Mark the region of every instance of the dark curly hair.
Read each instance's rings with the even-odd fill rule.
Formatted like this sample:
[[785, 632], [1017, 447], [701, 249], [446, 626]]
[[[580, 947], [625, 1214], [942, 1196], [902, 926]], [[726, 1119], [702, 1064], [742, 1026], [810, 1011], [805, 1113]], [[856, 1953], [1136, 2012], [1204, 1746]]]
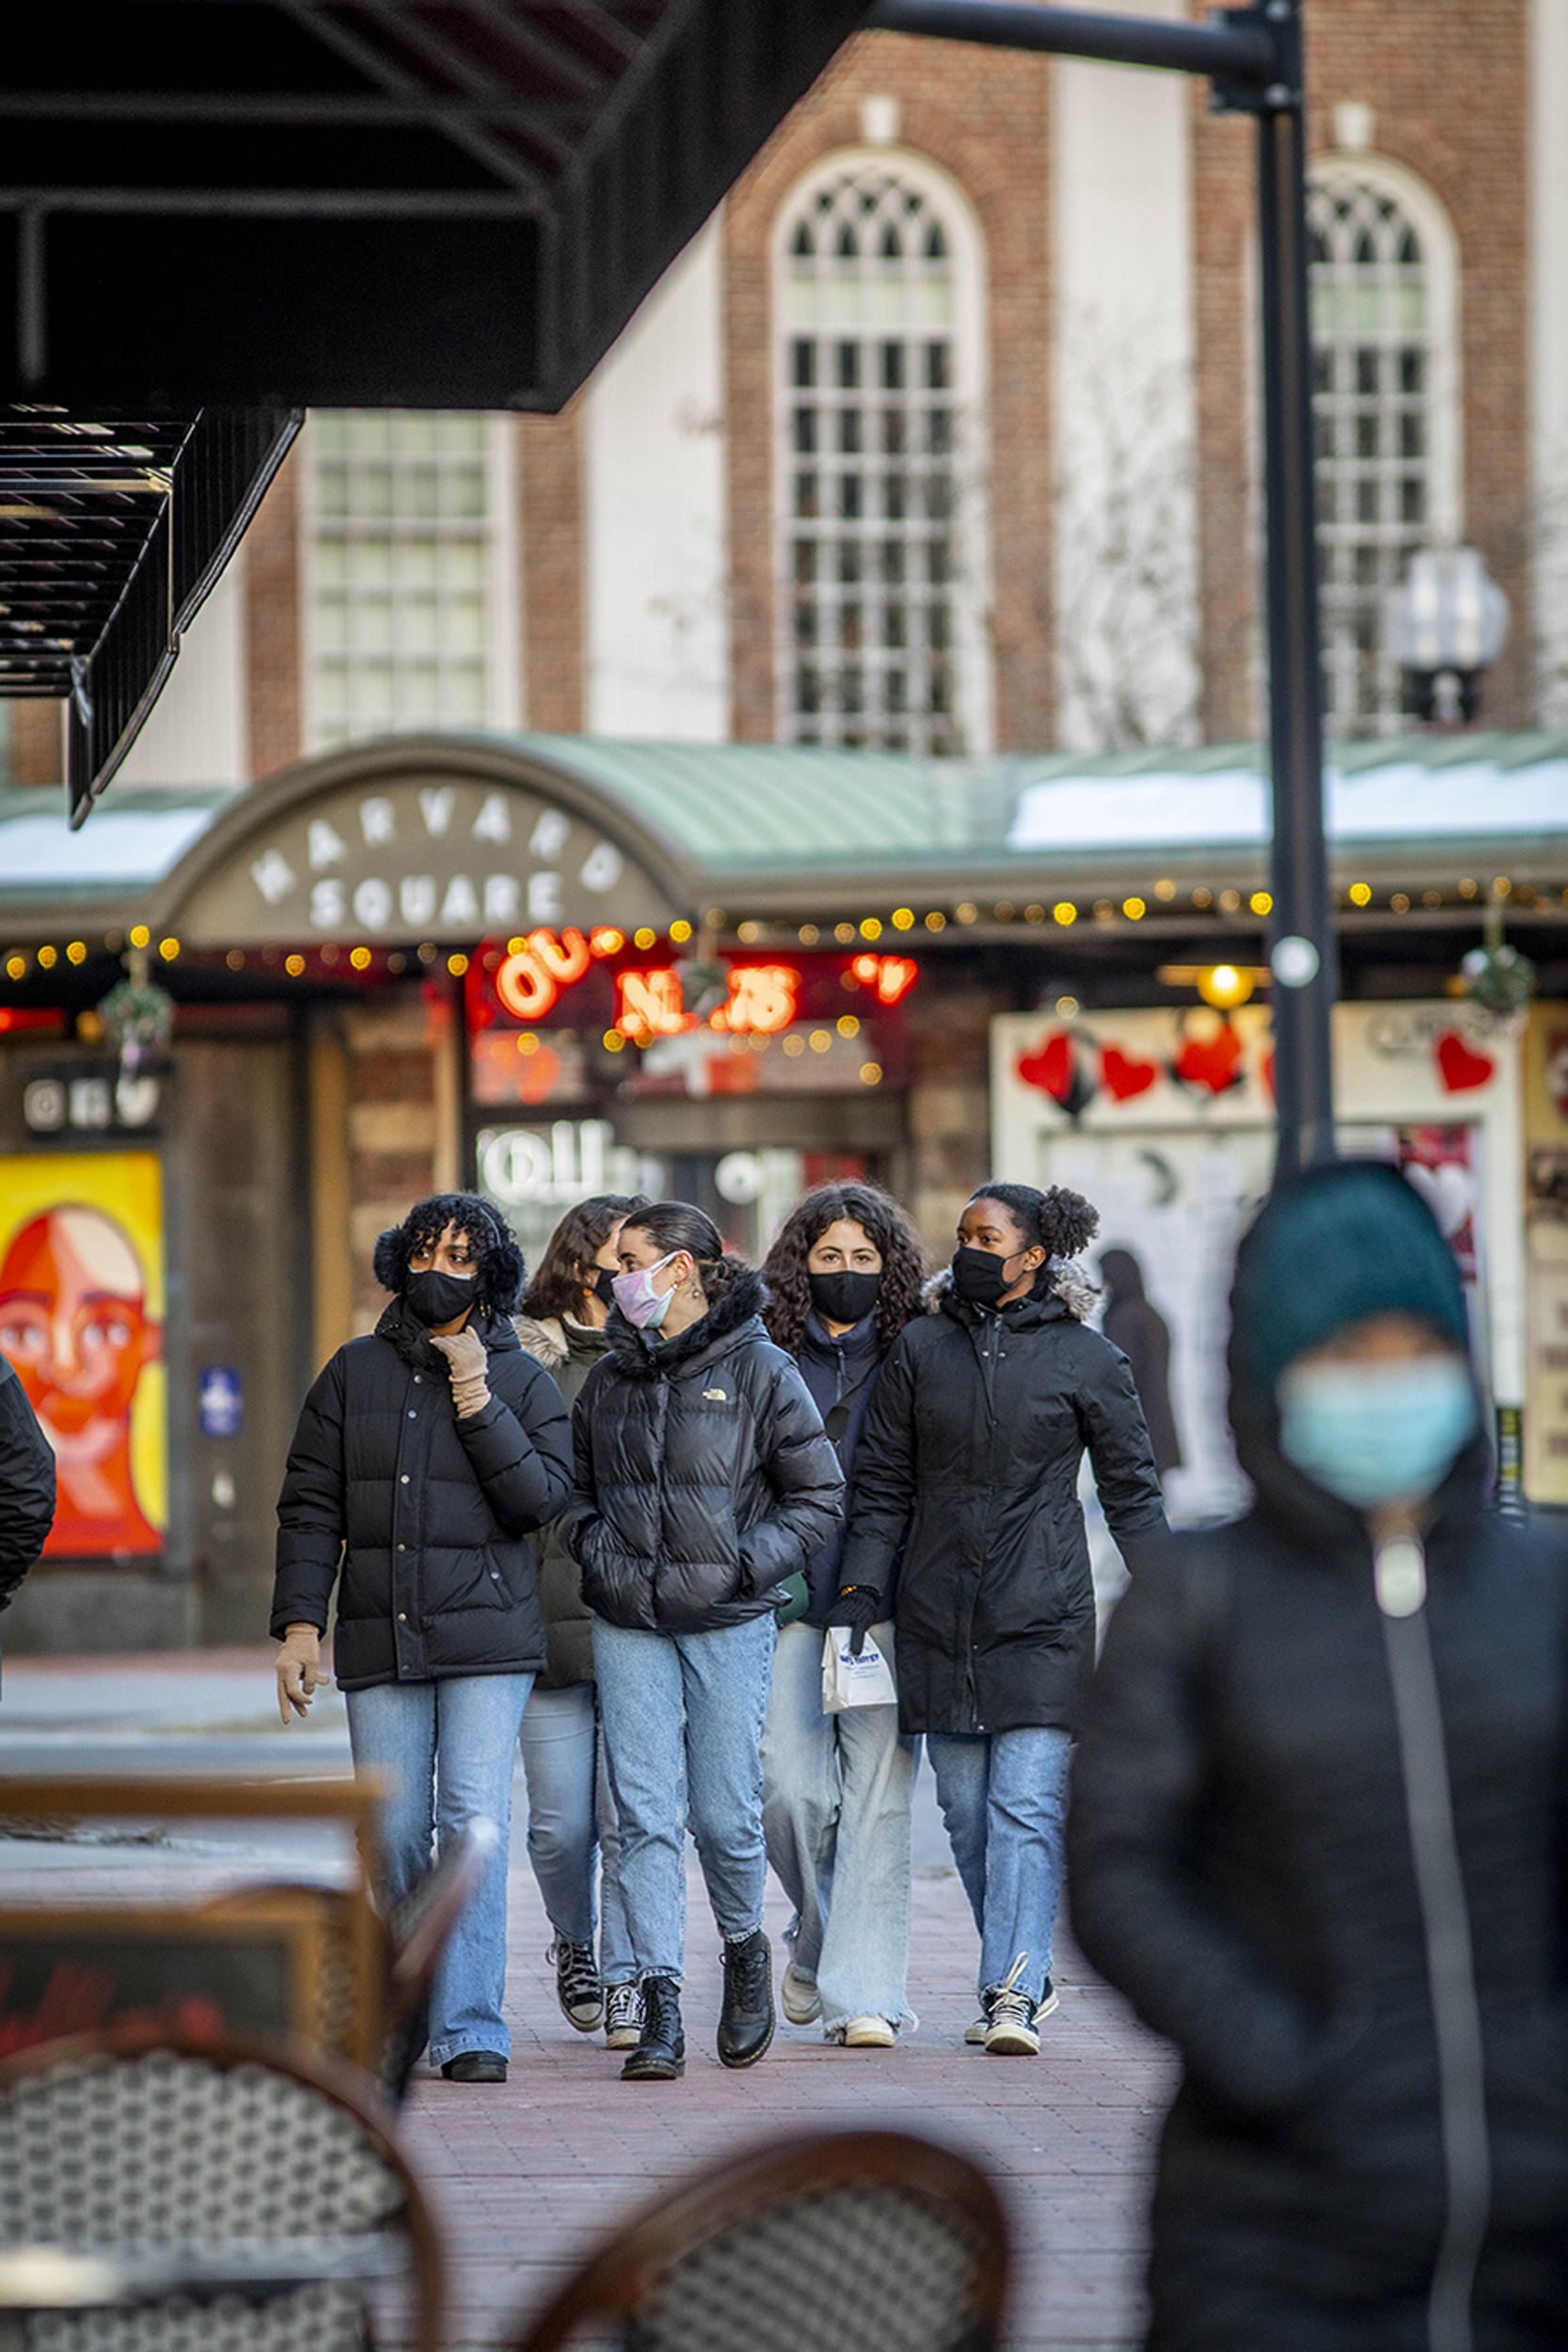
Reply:
[[752, 1271], [748, 1263], [733, 1253], [726, 1254], [721, 1236], [710, 1218], [691, 1203], [661, 1200], [637, 1209], [625, 1218], [623, 1231], [638, 1230], [646, 1232], [662, 1256], [683, 1249], [692, 1257], [705, 1296], [712, 1301], [734, 1282]]
[[1048, 1260], [1037, 1275], [1037, 1287], [1049, 1287], [1053, 1261], [1075, 1258], [1094, 1237], [1100, 1227], [1099, 1213], [1084, 1196], [1064, 1187], [1051, 1187], [1043, 1192], [1028, 1185], [989, 1181], [972, 1194], [970, 1205], [978, 1200], [994, 1200], [1007, 1210], [1027, 1246], [1038, 1245], [1046, 1250]]
[[763, 1318], [774, 1342], [792, 1355], [799, 1353], [811, 1303], [807, 1264], [810, 1249], [831, 1225], [843, 1217], [860, 1224], [883, 1259], [883, 1272], [877, 1310], [877, 1337], [883, 1355], [920, 1311], [925, 1259], [916, 1231], [903, 1207], [882, 1189], [863, 1182], [822, 1184], [804, 1196], [788, 1216], [769, 1248], [763, 1269], [771, 1295]]
[[408, 1279], [410, 1259], [418, 1248], [436, 1242], [450, 1224], [472, 1243], [478, 1253], [475, 1304], [500, 1315], [515, 1311], [527, 1275], [523, 1253], [493, 1206], [477, 1194], [451, 1193], [428, 1197], [415, 1203], [401, 1225], [381, 1232], [376, 1242], [372, 1263], [376, 1279], [388, 1293], [401, 1293]]
[[651, 1205], [646, 1195], [624, 1196], [610, 1194], [588, 1198], [569, 1208], [553, 1231], [522, 1300], [523, 1312], [539, 1319], [571, 1316], [580, 1321], [586, 1279], [599, 1250], [630, 1213]]

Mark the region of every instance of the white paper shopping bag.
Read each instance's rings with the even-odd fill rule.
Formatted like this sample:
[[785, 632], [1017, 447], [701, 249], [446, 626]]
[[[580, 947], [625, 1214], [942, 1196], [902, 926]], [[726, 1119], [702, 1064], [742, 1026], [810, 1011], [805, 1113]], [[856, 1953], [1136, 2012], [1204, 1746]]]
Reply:
[[833, 1714], [858, 1708], [896, 1704], [892, 1624], [887, 1624], [868, 1634], [859, 1657], [850, 1652], [850, 1629], [839, 1627], [827, 1629], [823, 1654], [821, 1704], [824, 1713]]

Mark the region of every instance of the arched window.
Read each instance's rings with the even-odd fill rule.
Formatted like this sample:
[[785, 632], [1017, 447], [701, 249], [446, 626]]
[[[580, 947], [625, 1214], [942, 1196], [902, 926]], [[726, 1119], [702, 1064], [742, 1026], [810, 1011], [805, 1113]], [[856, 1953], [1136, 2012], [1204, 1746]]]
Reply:
[[1318, 167], [1309, 194], [1311, 301], [1326, 707], [1329, 732], [1342, 736], [1387, 734], [1401, 727], [1401, 675], [1386, 649], [1385, 606], [1418, 548], [1455, 541], [1461, 530], [1455, 252], [1451, 230], [1437, 199], [1407, 172], [1361, 156]]
[[873, 149], [834, 157], [798, 188], [780, 213], [775, 246], [777, 609], [780, 733], [785, 740], [944, 754], [988, 750], [991, 737], [983, 404], [983, 252], [978, 230], [962, 198], [936, 170], [913, 158]]

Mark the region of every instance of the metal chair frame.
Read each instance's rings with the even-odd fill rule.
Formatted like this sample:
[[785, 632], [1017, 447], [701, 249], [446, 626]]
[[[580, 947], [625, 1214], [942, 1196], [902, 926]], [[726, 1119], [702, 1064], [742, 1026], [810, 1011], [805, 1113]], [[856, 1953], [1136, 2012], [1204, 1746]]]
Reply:
[[591, 2257], [527, 2330], [508, 2341], [508, 2352], [556, 2352], [586, 2320], [610, 2319], [628, 2328], [641, 2308], [678, 2266], [733, 2230], [835, 2189], [886, 2188], [914, 2195], [957, 2216], [974, 2235], [977, 2253], [974, 2321], [965, 2340], [965, 2352], [989, 2352], [998, 2340], [1007, 2286], [1011, 2233], [996, 2190], [975, 2163], [955, 2151], [908, 2135], [886, 2132], [809, 2134], [769, 2142], [748, 2155], [723, 2158], [684, 2186], [650, 2201]]

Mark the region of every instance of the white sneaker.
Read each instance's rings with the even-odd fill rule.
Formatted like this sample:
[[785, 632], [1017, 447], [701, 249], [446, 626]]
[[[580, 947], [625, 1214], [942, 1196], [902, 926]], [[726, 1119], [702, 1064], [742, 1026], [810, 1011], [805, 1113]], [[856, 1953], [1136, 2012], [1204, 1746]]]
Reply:
[[896, 2037], [894, 2026], [888, 2020], [879, 2015], [866, 2014], [850, 2019], [841, 2031], [844, 2046], [887, 2048], [895, 2046]]
[[966, 2044], [973, 2046], [984, 2046], [990, 2026], [992, 2005], [996, 1996], [992, 1994], [981, 1994], [981, 2013], [965, 2030], [963, 2039]]
[[1044, 1982], [1041, 1999], [1035, 2006], [1033, 2022], [1037, 2026], [1041, 2021], [1059, 2009], [1059, 1995], [1051, 1979], [1047, 1978]]
[[790, 1963], [785, 1965], [782, 1977], [781, 1998], [784, 2014], [788, 2022], [799, 2025], [809, 2024], [819, 2018], [821, 2011], [820, 1996], [816, 1982], [799, 1974]]

